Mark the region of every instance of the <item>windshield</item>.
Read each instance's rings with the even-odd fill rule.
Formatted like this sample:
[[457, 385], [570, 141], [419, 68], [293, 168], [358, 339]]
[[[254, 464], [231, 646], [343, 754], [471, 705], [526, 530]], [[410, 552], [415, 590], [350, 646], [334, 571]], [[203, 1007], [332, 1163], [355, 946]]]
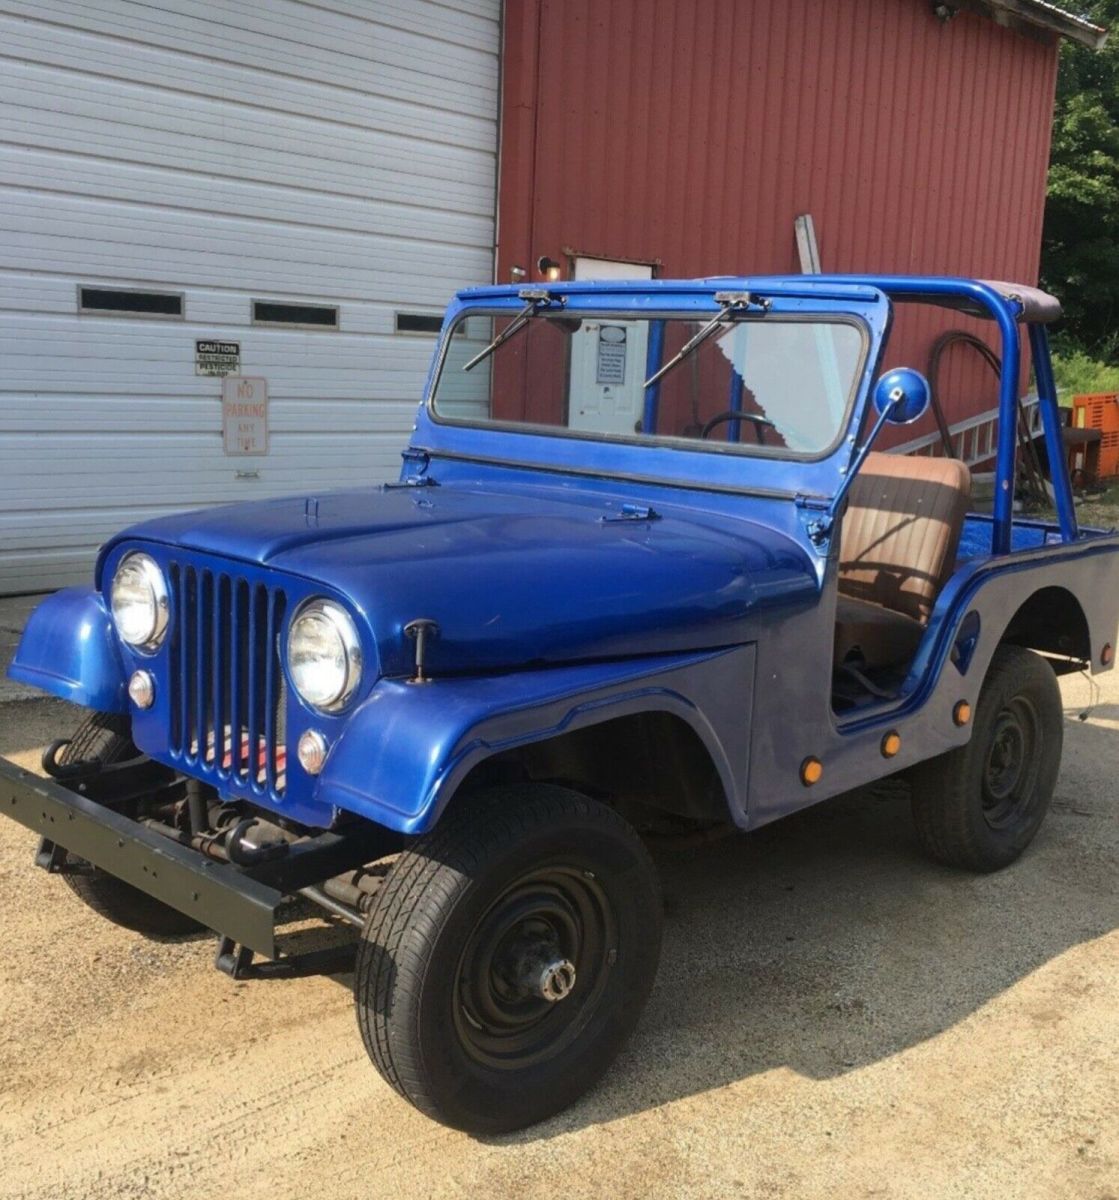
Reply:
[[[817, 457], [830, 449], [845, 429], [867, 342], [861, 325], [851, 319], [729, 316], [676, 363], [671, 361], [710, 324], [713, 316], [628, 318], [605, 314], [574, 317], [561, 311], [554, 314], [470, 314], [460, 319], [448, 339], [431, 404], [436, 419], [591, 437], [688, 444], [698, 447], [791, 457]], [[646, 383], [670, 363], [659, 379]]]

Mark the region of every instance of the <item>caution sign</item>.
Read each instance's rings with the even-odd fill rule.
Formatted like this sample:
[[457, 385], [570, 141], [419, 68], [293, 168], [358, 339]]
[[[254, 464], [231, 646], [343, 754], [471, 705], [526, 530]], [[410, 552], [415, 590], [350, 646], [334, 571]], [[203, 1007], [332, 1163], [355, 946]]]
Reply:
[[195, 342], [196, 351], [195, 362], [195, 375], [210, 376], [224, 376], [237, 374], [240, 369], [240, 342], [230, 341], [200, 339]]
[[226, 456], [241, 456], [266, 455], [268, 451], [268, 397], [267, 380], [260, 377], [226, 376], [223, 380], [222, 393], [223, 445]]

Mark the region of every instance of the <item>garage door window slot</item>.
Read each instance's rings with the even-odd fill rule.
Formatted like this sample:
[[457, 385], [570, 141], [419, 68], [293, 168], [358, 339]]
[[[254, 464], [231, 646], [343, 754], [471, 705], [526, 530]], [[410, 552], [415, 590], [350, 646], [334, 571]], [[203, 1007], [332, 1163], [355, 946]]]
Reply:
[[184, 293], [120, 288], [112, 288], [78, 285], [78, 308], [80, 313], [170, 319], [182, 319], [184, 311]]
[[253, 324], [260, 325], [338, 330], [339, 325], [339, 311], [338, 306], [256, 300], [252, 300]]
[[438, 335], [441, 331], [443, 320], [442, 314], [432, 314], [409, 312], [396, 312], [395, 317], [395, 332], [401, 334]]

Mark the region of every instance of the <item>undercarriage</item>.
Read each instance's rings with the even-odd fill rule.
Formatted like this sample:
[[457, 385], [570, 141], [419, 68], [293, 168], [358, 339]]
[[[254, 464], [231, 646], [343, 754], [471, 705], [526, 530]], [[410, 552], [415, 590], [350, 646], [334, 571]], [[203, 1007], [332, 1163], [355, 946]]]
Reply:
[[[334, 918], [361, 928], [387, 869], [376, 864], [401, 849], [403, 838], [369, 822], [353, 821], [330, 831], [307, 829], [243, 801], [227, 804], [208, 785], [186, 778], [140, 754], [119, 762], [61, 762], [63, 743], [55, 743], [44, 754], [45, 779], [0, 759], [0, 794], [6, 814], [42, 836], [35, 863], [54, 874], [69, 875], [104, 871], [219, 934], [215, 965], [237, 979], [255, 972], [302, 973], [311, 965], [278, 952], [275, 927], [290, 917], [294, 899], [303, 899]], [[256, 955], [273, 961], [253, 964]]]

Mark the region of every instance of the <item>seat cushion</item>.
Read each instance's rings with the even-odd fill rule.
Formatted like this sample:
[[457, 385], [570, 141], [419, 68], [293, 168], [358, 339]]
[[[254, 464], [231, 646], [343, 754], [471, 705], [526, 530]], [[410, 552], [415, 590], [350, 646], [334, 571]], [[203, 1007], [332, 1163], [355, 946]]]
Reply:
[[842, 595], [870, 602], [921, 622], [926, 621], [936, 598], [954, 568], [960, 534], [970, 498], [971, 481], [968, 466], [954, 459], [869, 453], [851, 487], [847, 509], [842, 521], [838, 588]]
[[849, 658], [869, 667], [901, 665], [912, 660], [925, 629], [920, 621], [877, 604], [840, 594], [837, 599], [834, 663], [838, 667]]

